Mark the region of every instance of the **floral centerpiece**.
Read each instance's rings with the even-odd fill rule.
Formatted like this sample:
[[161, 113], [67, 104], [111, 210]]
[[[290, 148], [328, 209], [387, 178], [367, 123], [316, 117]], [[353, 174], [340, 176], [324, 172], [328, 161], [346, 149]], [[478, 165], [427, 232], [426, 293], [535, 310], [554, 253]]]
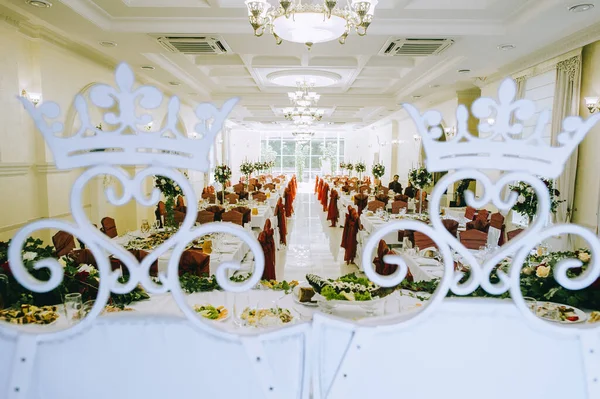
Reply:
[[376, 186], [376, 192], [378, 191], [380, 186], [381, 186], [381, 179], [385, 173], [385, 167], [382, 163], [378, 163], [373, 165], [372, 169], [372, 173], [375, 179], [378, 183]]
[[[533, 188], [524, 182], [517, 182], [517, 184], [509, 186], [510, 189], [518, 194], [518, 198], [512, 210], [528, 218], [530, 223], [534, 220], [533, 219], [537, 212], [538, 201], [537, 196]], [[560, 192], [554, 188], [554, 183], [552, 179], [539, 178], [547, 187], [551, 202], [550, 209], [552, 213], [556, 213], [558, 206], [564, 200], [559, 200]]]
[[230, 179], [232, 175], [232, 172], [229, 166], [225, 164], [215, 166], [214, 178], [217, 182], [221, 184], [222, 190], [222, 198], [224, 203], [225, 195], [225, 188], [226, 184]]
[[345, 164], [346, 170], [348, 170], [349, 177], [352, 177], [352, 172], [354, 169], [354, 165], [351, 163], [349, 162]]
[[366, 164], [365, 166], [364, 162], [360, 161], [359, 163], [358, 161], [354, 167], [354, 168], [358, 174], [360, 180], [361, 178], [362, 180], [362, 172], [363, 174], [366, 170]]
[[340, 162], [339, 164], [339, 168], [343, 175], [344, 170], [346, 170], [346, 164], [344, 162]]
[[[166, 199], [165, 204], [166, 209], [165, 226], [166, 227], [174, 228], [176, 225], [174, 214], [175, 202], [175, 198], [180, 195], [182, 195], [182, 191], [180, 187], [171, 179], [167, 177], [156, 175], [154, 182], [155, 187], [159, 189]], [[187, 173], [183, 173], [186, 178], [188, 177]]]
[[248, 186], [249, 184], [250, 177], [253, 172], [254, 172], [255, 168], [255, 164], [246, 160], [240, 165], [240, 170], [242, 174], [246, 176], [247, 184]]
[[418, 189], [423, 189], [431, 185], [433, 180], [433, 175], [427, 171], [426, 167], [420, 167], [418, 168], [414, 168], [409, 171], [408, 179], [412, 186]]

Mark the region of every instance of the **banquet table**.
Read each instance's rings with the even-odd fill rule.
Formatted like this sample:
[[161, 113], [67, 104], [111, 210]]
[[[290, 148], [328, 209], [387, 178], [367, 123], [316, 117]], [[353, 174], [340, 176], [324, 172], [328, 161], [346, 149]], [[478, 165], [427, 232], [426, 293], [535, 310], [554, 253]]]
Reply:
[[[212, 253], [210, 255], [210, 275], [214, 274], [221, 263], [228, 261], [233, 261], [242, 262], [249, 250], [248, 244], [233, 236], [224, 236], [226, 237], [218, 242], [213, 241]], [[143, 233], [139, 230], [134, 232], [129, 232], [112, 240], [119, 245], [126, 246], [132, 240], [136, 238], [146, 238], [152, 233]], [[158, 258], [158, 271], [166, 274], [169, 260], [172, 254], [170, 249]]]

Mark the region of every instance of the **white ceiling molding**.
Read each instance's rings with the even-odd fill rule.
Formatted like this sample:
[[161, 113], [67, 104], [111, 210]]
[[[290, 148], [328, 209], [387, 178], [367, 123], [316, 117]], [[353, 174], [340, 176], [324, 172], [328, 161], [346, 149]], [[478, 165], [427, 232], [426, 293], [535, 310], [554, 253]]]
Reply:
[[64, 4], [80, 15], [100, 28], [107, 31], [113, 30], [112, 23], [112, 18], [106, 11], [90, 0], [59, 0]]
[[22, 163], [0, 163], [0, 177], [17, 176], [26, 174], [30, 172], [32, 168], [32, 164]]
[[210, 97], [210, 93], [208, 89], [198, 83], [196, 79], [178, 65], [164, 55], [155, 53], [145, 53], [144, 56], [150, 61], [171, 74], [183, 83], [187, 85], [190, 90], [201, 92], [206, 96]]
[[400, 101], [411, 94], [420, 87], [423, 87], [445, 73], [453, 69], [463, 61], [466, 57], [460, 56], [461, 57], [445, 58], [440, 59], [439, 62], [432, 66], [428, 69], [423, 71], [418, 77], [412, 79], [411, 83], [399, 91], [396, 96], [396, 101]]
[[56, 164], [52, 162], [48, 162], [46, 163], [36, 164], [35, 167], [36, 172], [43, 174], [60, 173], [68, 173], [72, 171], [73, 170], [65, 169], [57, 169]]

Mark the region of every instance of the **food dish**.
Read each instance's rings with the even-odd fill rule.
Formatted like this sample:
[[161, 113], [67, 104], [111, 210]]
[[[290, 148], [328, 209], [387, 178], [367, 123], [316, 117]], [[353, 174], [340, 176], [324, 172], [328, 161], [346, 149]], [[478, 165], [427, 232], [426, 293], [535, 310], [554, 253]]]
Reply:
[[282, 308], [258, 309], [251, 309], [247, 307], [242, 313], [241, 318], [247, 326], [256, 327], [271, 327], [283, 324], [288, 324], [294, 322], [295, 319], [290, 310]]
[[538, 302], [537, 305], [536, 312], [537, 316], [546, 320], [567, 324], [580, 323], [586, 321], [588, 316], [581, 310], [567, 305], [548, 302]]
[[57, 312], [57, 306], [42, 306], [40, 307], [32, 305], [23, 304], [18, 308], [13, 308], [0, 310], [0, 319], [9, 323], [22, 325], [29, 324], [35, 324], [48, 325], [53, 323], [58, 319], [59, 315]]
[[216, 321], [224, 321], [229, 317], [229, 313], [227, 309], [223, 306], [215, 307], [211, 305], [195, 305], [194, 308], [195, 311], [205, 318]]
[[292, 291], [294, 287], [298, 286], [299, 282], [295, 280], [288, 282], [284, 280], [283, 281], [271, 280], [261, 280], [260, 283], [261, 286], [268, 289], [272, 289], [278, 291], [284, 291], [288, 293]]

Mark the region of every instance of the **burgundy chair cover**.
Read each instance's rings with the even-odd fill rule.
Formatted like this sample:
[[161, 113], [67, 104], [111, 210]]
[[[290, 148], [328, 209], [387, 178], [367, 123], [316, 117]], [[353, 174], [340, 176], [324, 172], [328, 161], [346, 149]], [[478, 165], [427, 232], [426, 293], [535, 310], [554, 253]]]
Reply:
[[365, 191], [370, 194], [371, 193], [371, 189], [370, 186], [364, 185], [360, 186], [358, 189], [359, 194], [360, 193], [364, 193]]
[[368, 195], [364, 194], [360, 193], [362, 194], [356, 194], [354, 197], [354, 204], [357, 206], [358, 210], [358, 214], [361, 215], [368, 202]]
[[206, 199], [211, 203], [215, 204], [216, 202], [216, 196], [215, 194], [205, 193], [203, 195], [202, 193], [202, 198], [205, 199]]
[[385, 194], [379, 194], [374, 198], [377, 200], [383, 203], [386, 207], [389, 201], [389, 197]]
[[266, 194], [265, 194], [261, 192], [254, 192], [252, 196], [254, 200], [258, 201], [259, 202], [265, 202], [267, 199]]
[[231, 193], [232, 194], [227, 194], [225, 197], [230, 204], [237, 204], [238, 200], [239, 200], [239, 196], [237, 194]]
[[[149, 254], [147, 251], [143, 250], [135, 250], [133, 249], [128, 251], [139, 261], [137, 262], [142, 262], [145, 257]], [[158, 276], [158, 261], [156, 261], [151, 265], [150, 269], [150, 273], [149, 274], [154, 277]], [[124, 267], [124, 275], [126, 269]]]
[[61, 257], [70, 253], [75, 249], [75, 243], [74, 236], [68, 232], [62, 231], [58, 231], [52, 238], [53, 244], [55, 248], [55, 253], [57, 257]]
[[345, 249], [344, 260], [348, 264], [354, 261], [356, 256], [357, 242], [357, 235], [359, 228], [359, 216], [355, 208], [349, 206], [345, 224], [342, 237], [342, 241], [341, 246]]
[[458, 228], [459, 224], [456, 220], [448, 219], [443, 219], [442, 222], [447, 231], [451, 233], [454, 237], [458, 238]]
[[507, 240], [509, 241], [511, 240], [523, 231], [525, 229], [516, 229], [507, 233]]
[[368, 210], [374, 212], [381, 208], [381, 209], [385, 209], [385, 203], [382, 202], [377, 200], [373, 200], [373, 201], [368, 202], [367, 207]]
[[247, 207], [241, 206], [237, 207], [232, 209], [242, 214], [243, 216], [243, 220], [242, 218], [243, 224], [249, 223], [251, 220], [251, 209]]
[[332, 222], [330, 223], [332, 223], [331, 227], [336, 227], [336, 226], [339, 216], [338, 208], [337, 204], [339, 195], [335, 189], [331, 190], [329, 205], [328, 207], [327, 220]]
[[319, 183], [319, 176], [316, 176], [315, 179], [315, 185], [314, 192], [317, 193], [318, 193]]
[[460, 241], [466, 248], [478, 250], [481, 247], [487, 245], [487, 233], [481, 231], [476, 229], [472, 229], [461, 232], [460, 237]]
[[265, 267], [263, 272], [262, 279], [271, 280], [276, 280], [275, 266], [275, 253], [274, 232], [271, 227], [271, 223], [269, 219], [267, 219], [263, 230], [259, 235], [258, 240], [263, 250], [265, 258]]
[[323, 191], [322, 200], [321, 202], [323, 207], [323, 211], [326, 212], [328, 209], [328, 203], [329, 189], [329, 185], [327, 184], [325, 184]]
[[278, 200], [275, 210], [275, 216], [277, 216], [278, 222], [278, 226], [280, 234], [280, 243], [286, 245], [287, 243], [286, 237], [287, 233], [287, 221], [285, 213], [285, 208], [281, 196]]
[[239, 194], [240, 192], [244, 191], [244, 187], [245, 188], [243, 183], [240, 183], [233, 185], [233, 189], [235, 193]]
[[176, 209], [178, 209], [182, 207], [185, 207], [185, 203], [183, 198], [182, 196], [178, 196], [176, 202]]
[[188, 249], [183, 252], [180, 259], [178, 273], [181, 277], [184, 273], [189, 273], [193, 275], [199, 276], [208, 275], [210, 272], [210, 256], [204, 253], [200, 250], [194, 249]]
[[201, 224], [210, 223], [210, 222], [214, 222], [215, 218], [215, 214], [212, 212], [206, 210], [202, 210], [198, 212], [198, 213], [196, 221]]
[[113, 219], [109, 217], [104, 217], [101, 221], [102, 229], [103, 231], [108, 237], [113, 238], [118, 236], [118, 235], [114, 219]]
[[225, 212], [225, 209], [218, 205], [214, 205], [206, 208], [205, 210], [211, 212], [215, 215], [214, 220], [215, 221], [221, 221], [222, 214]]
[[221, 217], [221, 221], [225, 222], [229, 222], [240, 225], [241, 227], [243, 224], [243, 214], [237, 211], [233, 210], [226, 212], [223, 213]]
[[291, 217], [294, 211], [292, 202], [293, 202], [292, 194], [290, 188], [286, 188], [284, 191], [285, 205], [286, 217]]
[[414, 231], [414, 244], [421, 250], [428, 248], [433, 247], [437, 248], [437, 246], [433, 240], [428, 236], [418, 231]]
[[475, 208], [468, 206], [467, 206], [464, 217], [469, 220], [473, 220], [475, 218], [476, 210]]
[[396, 201], [402, 201], [408, 203], [409, 197], [407, 195], [399, 194], [394, 197], [395, 202]]
[[504, 217], [501, 213], [497, 212], [491, 215], [490, 220], [490, 226], [500, 230], [501, 234], [499, 240], [498, 245], [502, 246], [505, 242], [505, 227], [504, 222], [505, 218]]
[[398, 200], [393, 202], [392, 203], [392, 214], [399, 214], [401, 209], [403, 208], [407, 210], [408, 206], [407, 202]]
[[487, 233], [489, 229], [490, 223], [481, 219], [476, 218], [476, 219], [471, 222], [466, 223], [466, 229], [468, 230], [475, 229]]
[[489, 211], [486, 209], [479, 209], [476, 216], [476, 220], [488, 221]]

